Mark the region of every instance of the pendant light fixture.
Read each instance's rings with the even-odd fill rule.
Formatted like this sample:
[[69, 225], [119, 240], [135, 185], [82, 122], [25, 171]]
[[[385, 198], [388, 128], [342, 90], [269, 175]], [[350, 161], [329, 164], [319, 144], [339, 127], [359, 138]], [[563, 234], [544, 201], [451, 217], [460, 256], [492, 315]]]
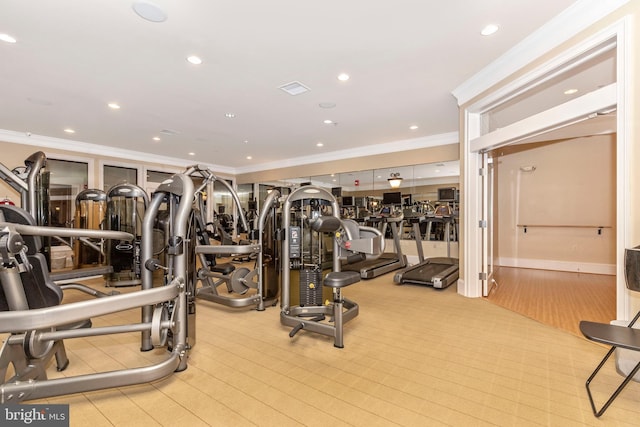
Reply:
[[403, 178], [401, 176], [400, 178], [400, 173], [391, 173], [389, 178], [388, 179], [389, 184], [391, 188], [399, 188], [402, 182]]

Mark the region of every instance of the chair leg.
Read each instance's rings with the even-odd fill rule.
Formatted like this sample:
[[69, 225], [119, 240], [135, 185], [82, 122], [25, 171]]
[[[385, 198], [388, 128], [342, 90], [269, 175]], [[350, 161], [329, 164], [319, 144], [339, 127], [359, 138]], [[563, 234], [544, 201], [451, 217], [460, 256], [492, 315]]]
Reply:
[[640, 369], [640, 362], [635, 366], [602, 407], [602, 408], [598, 410], [595, 405], [589, 385], [599, 371], [614, 352], [616, 348], [614, 345], [608, 352], [587, 380], [585, 385], [586, 387], [590, 403], [595, 417], [600, 417], [606, 410], [623, 389], [631, 380]]

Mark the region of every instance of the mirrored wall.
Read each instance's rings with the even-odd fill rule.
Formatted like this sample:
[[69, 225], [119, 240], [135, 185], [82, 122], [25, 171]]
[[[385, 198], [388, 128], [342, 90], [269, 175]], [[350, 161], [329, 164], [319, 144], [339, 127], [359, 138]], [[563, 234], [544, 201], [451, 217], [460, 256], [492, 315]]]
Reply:
[[[295, 178], [276, 181], [260, 184], [265, 189], [276, 187], [293, 188], [310, 184], [330, 189], [343, 206], [343, 216], [357, 218], [376, 212], [386, 202], [385, 198], [391, 197], [397, 209], [402, 209], [406, 217], [415, 214], [432, 213], [440, 206], [447, 205], [452, 214], [457, 214], [458, 206], [457, 192], [459, 188], [459, 161], [441, 162], [381, 169], [366, 170]], [[409, 233], [403, 233], [403, 238], [409, 238]], [[264, 197], [259, 197], [261, 202]]]

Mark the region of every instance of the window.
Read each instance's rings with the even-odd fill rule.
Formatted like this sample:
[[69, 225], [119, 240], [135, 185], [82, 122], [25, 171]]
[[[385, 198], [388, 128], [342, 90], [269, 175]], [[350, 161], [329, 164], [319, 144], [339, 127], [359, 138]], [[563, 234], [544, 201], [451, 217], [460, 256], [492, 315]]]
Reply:
[[118, 166], [104, 165], [103, 168], [103, 190], [108, 193], [109, 189], [115, 185], [123, 183], [128, 183], [138, 185], [137, 178], [137, 174], [138, 170], [135, 168]]

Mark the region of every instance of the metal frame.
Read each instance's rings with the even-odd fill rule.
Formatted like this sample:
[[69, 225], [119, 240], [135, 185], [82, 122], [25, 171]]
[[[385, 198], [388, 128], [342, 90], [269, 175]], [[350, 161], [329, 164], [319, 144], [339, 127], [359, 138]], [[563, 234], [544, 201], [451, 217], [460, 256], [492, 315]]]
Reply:
[[[359, 307], [357, 303], [342, 297], [340, 287], [333, 287], [333, 302], [320, 306], [302, 307], [298, 305], [291, 305], [290, 298], [290, 270], [291, 260], [289, 251], [290, 243], [286, 236], [282, 243], [281, 311], [280, 316], [281, 324], [293, 327], [290, 338], [301, 329], [307, 330], [334, 338], [334, 347], [343, 348], [343, 324], [355, 318], [359, 313]], [[330, 202], [333, 216], [339, 219], [340, 207], [334, 196], [323, 188], [312, 186], [304, 186], [293, 191], [287, 198], [283, 206], [283, 230], [288, 230], [291, 224], [290, 211], [294, 201], [309, 199], [318, 199]], [[333, 249], [332, 272], [341, 272], [341, 261], [338, 255], [340, 251], [338, 239], [333, 238]], [[321, 322], [325, 315], [333, 316], [333, 324]]]
[[612, 403], [624, 388], [633, 378], [640, 369], [640, 360], [634, 367], [599, 410], [597, 409], [592, 395], [590, 386], [592, 381], [603, 366], [617, 348], [622, 348], [634, 351], [640, 351], [640, 330], [634, 329], [633, 326], [640, 317], [639, 311], [632, 320], [626, 327], [622, 326], [605, 324], [595, 322], [583, 321], [580, 322], [580, 329], [584, 336], [590, 340], [612, 346], [598, 365], [586, 381], [585, 385], [593, 413], [596, 417], [600, 417]]

